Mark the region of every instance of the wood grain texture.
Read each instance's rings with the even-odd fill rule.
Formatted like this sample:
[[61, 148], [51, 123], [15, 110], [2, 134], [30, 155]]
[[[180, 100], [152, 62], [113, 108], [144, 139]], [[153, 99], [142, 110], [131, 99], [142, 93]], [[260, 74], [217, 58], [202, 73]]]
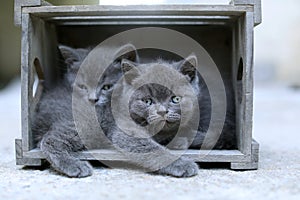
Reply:
[[262, 21], [262, 11], [261, 0], [233, 0], [232, 3], [234, 5], [250, 5], [254, 7], [254, 18], [255, 26], [260, 24]]
[[234, 170], [254, 170], [258, 169], [259, 165], [258, 160], [259, 162], [259, 145], [254, 139], [252, 142], [252, 149], [251, 156], [251, 160], [246, 162], [241, 161], [239, 162], [231, 162], [230, 164], [230, 168]]
[[17, 165], [34, 166], [41, 166], [42, 164], [42, 159], [37, 158], [39, 159], [28, 157], [23, 157], [22, 140], [20, 139], [16, 139], [15, 142], [16, 159], [16, 163]]
[[30, 81], [31, 73], [29, 61], [30, 49], [30, 37], [29, 33], [31, 29], [30, 23], [29, 14], [23, 14], [22, 21], [22, 34], [21, 65], [21, 119], [22, 137], [23, 141], [22, 145], [24, 151], [28, 151], [30, 146], [29, 141], [29, 132], [30, 134], [29, 126], [30, 122], [29, 121], [29, 117], [30, 109], [29, 102], [31, 99], [32, 89], [30, 86]]
[[85, 5], [79, 5], [75, 6], [53, 6], [31, 7], [27, 7], [23, 9], [23, 13], [31, 13], [37, 16], [41, 17], [66, 16], [95, 16], [118, 15], [126, 15], [130, 16], [139, 15], [158, 15], [163, 13], [163, 15], [191, 15], [195, 16], [204, 14], [205, 15], [239, 15], [246, 12], [253, 12], [253, 6], [244, 6], [222, 5], [158, 5], [138, 5], [116, 6]]
[[[206, 150], [188, 150], [183, 152], [178, 150], [171, 150], [172, 154], [177, 155], [182, 155], [184, 157], [192, 159], [197, 162], [250, 162], [250, 156], [246, 156], [237, 150], [210, 150], [212, 151]], [[108, 160], [121, 161], [125, 161], [128, 159], [123, 154], [115, 150], [103, 149], [93, 150], [82, 152], [73, 153], [73, 155], [83, 160], [100, 160], [104, 161]], [[39, 159], [43, 159], [45, 158], [42, 152], [38, 149], [35, 149], [25, 153], [23, 155], [29, 158]]]
[[254, 5], [254, 1], [256, 0], [233, 0], [234, 5]]
[[28, 1], [22, 0], [14, 0], [14, 22], [16, 26], [20, 26], [22, 21], [22, 8], [26, 6], [40, 6], [42, 4], [41, 0], [32, 0]]
[[243, 149], [240, 150], [247, 155], [251, 154], [252, 133], [253, 115], [253, 34], [254, 20], [252, 11], [245, 14], [244, 22], [243, 35], [244, 35], [243, 39], [244, 45], [243, 44], [244, 60], [243, 83], [243, 100], [241, 108], [242, 115], [241, 118], [242, 120], [241, 125], [243, 126], [241, 134], [243, 134]]
[[255, 26], [256, 26], [262, 23], [262, 7], [261, 0], [255, 0], [254, 11], [254, 18]]

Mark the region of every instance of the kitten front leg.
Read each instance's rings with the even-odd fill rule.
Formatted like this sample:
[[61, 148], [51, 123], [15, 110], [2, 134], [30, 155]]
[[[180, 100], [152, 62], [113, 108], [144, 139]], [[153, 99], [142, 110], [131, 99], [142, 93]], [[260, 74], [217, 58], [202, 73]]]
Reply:
[[197, 132], [197, 133], [191, 145], [189, 146], [192, 148], [198, 148], [200, 149], [204, 141], [206, 134], [206, 132], [198, 131]]
[[[88, 161], [82, 161], [75, 157], [70, 154], [73, 152], [79, 151], [84, 148], [76, 132], [72, 129], [65, 129], [66, 125], [64, 128], [60, 127], [53, 127], [42, 139], [40, 143], [40, 147], [48, 162], [49, 161], [52, 167], [58, 171], [70, 177], [86, 177], [92, 175], [93, 170], [91, 166]], [[63, 130], [66, 132], [61, 132]]]
[[120, 149], [123, 154], [128, 157], [131, 163], [141, 167], [142, 169], [150, 171], [163, 175], [168, 175], [178, 177], [188, 177], [192, 176], [197, 175], [198, 171], [198, 165], [192, 161], [181, 158], [178, 159], [175, 155], [172, 155], [168, 149], [155, 142], [152, 138], [138, 138], [130, 136], [120, 130], [114, 130], [112, 134], [109, 136], [116, 149]]

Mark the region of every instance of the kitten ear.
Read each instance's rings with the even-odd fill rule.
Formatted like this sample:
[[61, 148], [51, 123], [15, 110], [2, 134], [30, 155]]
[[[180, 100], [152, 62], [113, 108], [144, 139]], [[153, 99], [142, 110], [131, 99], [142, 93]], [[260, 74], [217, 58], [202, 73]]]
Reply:
[[124, 77], [125, 81], [129, 84], [131, 84], [134, 79], [140, 75], [140, 72], [136, 66], [136, 63], [135, 63], [131, 61], [126, 59], [122, 59], [121, 62], [121, 68], [124, 75]]
[[137, 51], [134, 45], [133, 45], [129, 43], [121, 47], [120, 48], [117, 52], [114, 57], [115, 58], [114, 60], [121, 63], [122, 59], [126, 59], [130, 61], [137, 62], [138, 62], [138, 56]]
[[58, 47], [64, 60], [65, 60], [65, 63], [71, 66], [74, 62], [76, 62], [80, 60], [80, 56], [77, 51], [77, 50], [68, 46], [63, 45], [59, 45]]
[[187, 76], [190, 80], [191, 81], [195, 78], [196, 74], [196, 68], [198, 64], [198, 63], [196, 55], [192, 54], [185, 59], [183, 61], [180, 66], [179, 70], [183, 75]]

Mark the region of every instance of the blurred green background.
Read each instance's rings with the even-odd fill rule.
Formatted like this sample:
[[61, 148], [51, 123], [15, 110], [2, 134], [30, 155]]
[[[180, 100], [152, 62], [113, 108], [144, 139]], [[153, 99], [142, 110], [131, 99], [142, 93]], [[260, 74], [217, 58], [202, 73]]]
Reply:
[[[21, 60], [20, 56], [21, 46], [21, 31], [20, 27], [14, 26], [14, 0], [1, 0], [0, 5], [0, 89], [4, 88], [13, 78], [19, 76], [20, 72], [20, 64]], [[75, 5], [80, 4], [97, 4], [100, 2], [97, 0], [49, 0], [47, 1], [55, 5], [66, 5], [71, 4]]]
[[0, 89], [7, 85], [10, 80], [14, 77], [18, 75], [20, 71], [20, 59], [21, 37], [21, 33], [20, 28], [14, 26], [13, 20], [14, 18], [14, 11], [13, 13], [14, 1], [12, 0], [2, 0], [0, 4]]

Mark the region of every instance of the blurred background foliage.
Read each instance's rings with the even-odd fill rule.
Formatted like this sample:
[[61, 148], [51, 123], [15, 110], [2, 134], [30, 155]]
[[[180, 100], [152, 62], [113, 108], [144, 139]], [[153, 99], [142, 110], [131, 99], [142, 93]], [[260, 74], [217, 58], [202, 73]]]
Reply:
[[0, 89], [7, 85], [11, 79], [20, 74], [20, 67], [21, 36], [21, 32], [20, 28], [14, 26], [13, 20], [14, 18], [14, 11], [13, 13], [14, 5], [14, 0], [2, 0], [0, 4]]

